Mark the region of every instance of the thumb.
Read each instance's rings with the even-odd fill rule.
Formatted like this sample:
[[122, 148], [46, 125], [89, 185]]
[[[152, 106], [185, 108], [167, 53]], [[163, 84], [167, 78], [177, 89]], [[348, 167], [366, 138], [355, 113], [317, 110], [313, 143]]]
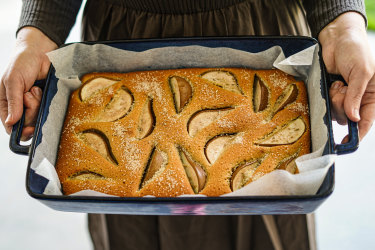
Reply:
[[23, 84], [19, 81], [9, 80], [8, 85], [7, 83], [6, 93], [8, 105], [8, 115], [5, 121], [6, 126], [11, 126], [15, 124], [21, 118], [23, 111], [23, 94], [24, 88]]
[[359, 112], [362, 98], [367, 86], [368, 82], [369, 81], [371, 77], [367, 77], [366, 73], [361, 75], [357, 74], [352, 77], [351, 76], [348, 83], [348, 87], [345, 98], [344, 103], [344, 108], [345, 112], [349, 119], [355, 122], [357, 122], [361, 119], [360, 116]]

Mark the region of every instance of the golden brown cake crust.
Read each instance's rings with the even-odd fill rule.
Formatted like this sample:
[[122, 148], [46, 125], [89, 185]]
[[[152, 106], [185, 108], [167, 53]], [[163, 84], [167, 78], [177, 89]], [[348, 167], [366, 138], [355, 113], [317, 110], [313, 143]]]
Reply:
[[310, 152], [310, 135], [307, 94], [304, 83], [276, 69], [268, 70], [254, 70], [239, 68], [194, 68], [188, 69], [149, 71], [126, 73], [93, 73], [82, 76], [83, 85], [72, 93], [62, 132], [56, 167], [65, 195], [88, 189], [113, 195], [136, 197], [150, 195], [165, 197], [199, 193], [210, 196], [219, 196], [241, 187], [276, 169], [286, 169], [293, 173], [297, 171], [293, 161], [296, 157]]

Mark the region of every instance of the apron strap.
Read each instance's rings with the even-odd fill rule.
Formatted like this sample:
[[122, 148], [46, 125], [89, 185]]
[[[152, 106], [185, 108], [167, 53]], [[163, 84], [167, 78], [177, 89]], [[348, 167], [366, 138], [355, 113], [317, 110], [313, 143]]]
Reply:
[[110, 250], [109, 238], [107, 226], [107, 222], [105, 214], [88, 214], [89, 229], [95, 250]]
[[265, 225], [270, 237], [275, 250], [283, 250], [279, 232], [274, 219], [273, 215], [262, 215], [262, 218], [265, 224]]
[[309, 242], [310, 250], [315, 250], [317, 249], [316, 236], [315, 217], [315, 214], [313, 213], [311, 213], [306, 215], [307, 225], [307, 229]]

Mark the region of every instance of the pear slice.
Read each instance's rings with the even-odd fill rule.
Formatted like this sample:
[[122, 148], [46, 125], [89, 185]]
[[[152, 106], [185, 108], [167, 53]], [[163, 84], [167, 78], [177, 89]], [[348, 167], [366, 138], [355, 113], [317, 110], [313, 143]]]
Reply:
[[199, 111], [193, 114], [191, 118], [189, 120], [187, 126], [188, 132], [190, 136], [194, 137], [196, 133], [197, 133], [201, 130], [209, 125], [216, 120], [218, 120], [229, 112], [233, 110], [233, 108], [222, 108], [220, 109], [208, 109]]
[[256, 75], [254, 76], [253, 93], [253, 104], [254, 112], [260, 112], [266, 109], [268, 105], [269, 92], [268, 89], [262, 80]]
[[84, 143], [93, 149], [105, 158], [105, 159], [113, 164], [118, 164], [111, 150], [108, 139], [103, 133], [97, 130], [85, 130], [87, 131], [79, 132], [78, 136]]
[[106, 106], [101, 114], [98, 116], [97, 121], [100, 122], [112, 122], [124, 117], [130, 110], [133, 102], [133, 97], [127, 89], [124, 86], [119, 89], [116, 92], [113, 97], [110, 101]]
[[206, 173], [202, 167], [191, 159], [191, 158], [187, 153], [180, 149], [179, 151], [182, 164], [183, 164], [185, 171], [190, 183], [193, 190], [196, 194], [200, 192], [204, 187], [206, 182], [206, 177], [207, 177]]
[[298, 119], [293, 120], [280, 128], [274, 131], [263, 139], [260, 140], [254, 143], [257, 145], [262, 146], [268, 146], [266, 147], [291, 144], [295, 142], [304, 134], [306, 127], [305, 123], [301, 117], [296, 118]]
[[207, 142], [205, 148], [205, 154], [207, 159], [210, 164], [214, 164], [214, 162], [218, 159], [221, 154], [232, 142], [235, 139], [236, 135], [229, 135], [223, 134], [225, 135], [219, 135], [214, 137]]
[[167, 154], [155, 148], [154, 148], [151, 154], [150, 160], [149, 161], [144, 172], [144, 174], [142, 179], [139, 190], [154, 178], [161, 174], [167, 164]]
[[201, 77], [222, 88], [226, 90], [231, 91], [238, 94], [243, 94], [237, 82], [237, 80], [234, 75], [234, 74], [228, 71], [219, 70], [215, 70], [213, 71], [209, 71], [202, 74]]
[[232, 191], [235, 191], [245, 186], [249, 181], [252, 177], [256, 169], [259, 165], [259, 161], [250, 161], [252, 162], [247, 162], [237, 167], [233, 173], [231, 178], [230, 183]]
[[283, 109], [289, 104], [295, 101], [297, 101], [296, 100], [298, 96], [298, 89], [295, 84], [291, 84], [287, 86], [287, 87], [283, 92], [278, 98], [276, 101], [273, 109], [272, 116], [278, 112]]
[[175, 106], [177, 113], [180, 113], [184, 107], [188, 104], [191, 99], [192, 95], [192, 88], [189, 82], [185, 79], [181, 77], [177, 76], [173, 76], [169, 78], [169, 83], [173, 94]]
[[138, 123], [137, 132], [137, 137], [138, 139], [142, 139], [146, 137], [151, 134], [153, 130], [155, 125], [155, 121], [154, 116], [152, 105], [152, 100], [148, 100], [144, 106], [141, 113]]
[[118, 82], [118, 80], [114, 80], [106, 78], [100, 77], [96, 78], [95, 78], [84, 84], [84, 85], [81, 89], [80, 93], [80, 97], [82, 101], [85, 101], [95, 94], [101, 90], [110, 86]]
[[105, 179], [105, 177], [100, 174], [90, 171], [83, 171], [76, 173], [69, 177], [69, 179], [78, 180], [94, 180]]
[[297, 165], [295, 161], [295, 159], [291, 160], [285, 167], [285, 170], [291, 173], [292, 174], [294, 174], [298, 173], [298, 169]]
[[278, 169], [285, 170], [291, 173], [292, 174], [294, 174], [298, 172], [298, 169], [296, 164], [295, 161], [299, 154], [300, 150], [300, 148], [296, 153], [291, 156], [287, 157], [288, 158], [283, 159], [277, 168]]

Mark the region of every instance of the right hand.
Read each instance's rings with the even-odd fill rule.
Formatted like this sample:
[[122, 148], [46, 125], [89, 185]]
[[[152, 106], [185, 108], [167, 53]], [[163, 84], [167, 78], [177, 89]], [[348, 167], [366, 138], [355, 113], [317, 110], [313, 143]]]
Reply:
[[22, 132], [21, 140], [27, 140], [31, 138], [34, 132], [35, 124], [42, 95], [41, 89], [37, 87], [32, 87], [36, 80], [45, 79], [49, 70], [50, 62], [45, 54], [57, 48], [57, 45], [38, 29], [31, 27], [25, 27], [20, 30], [17, 35], [15, 50], [10, 62], [1, 79], [0, 92], [0, 118], [8, 134], [11, 134], [12, 126], [20, 119], [25, 107], [25, 119], [24, 128]]
[[[341, 74], [349, 86], [344, 86], [343, 82], [337, 82], [333, 84], [330, 90], [330, 98], [332, 102], [332, 118], [340, 124], [347, 124], [347, 118], [358, 123], [359, 137], [361, 141], [370, 130], [375, 119], [375, 61], [371, 54], [371, 50], [367, 36], [364, 19], [361, 15], [356, 12], [347, 12], [340, 15], [325, 27], [320, 33], [318, 38], [322, 46], [322, 53], [324, 62], [327, 68], [328, 73]], [[348, 141], [348, 135], [342, 140], [342, 144]]]

